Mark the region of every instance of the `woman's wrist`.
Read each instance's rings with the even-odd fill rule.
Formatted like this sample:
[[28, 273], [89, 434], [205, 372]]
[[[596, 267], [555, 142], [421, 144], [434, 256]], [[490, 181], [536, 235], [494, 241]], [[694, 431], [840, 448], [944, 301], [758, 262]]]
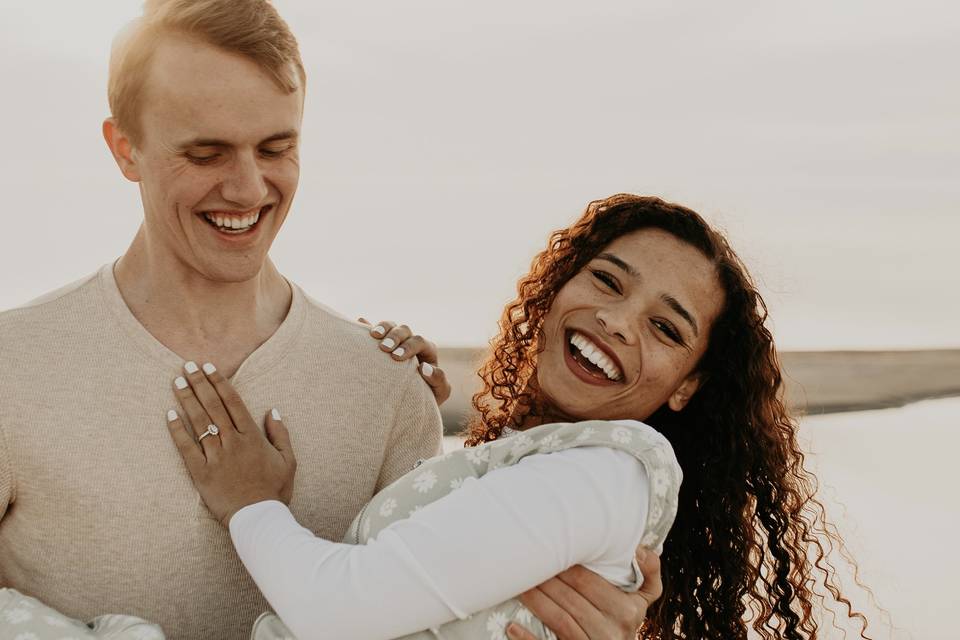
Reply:
[[275, 498], [265, 498], [246, 505], [225, 516], [221, 523], [232, 533], [233, 529], [241, 526], [245, 521], [255, 518], [260, 515], [277, 509], [288, 510], [288, 506], [280, 500]]

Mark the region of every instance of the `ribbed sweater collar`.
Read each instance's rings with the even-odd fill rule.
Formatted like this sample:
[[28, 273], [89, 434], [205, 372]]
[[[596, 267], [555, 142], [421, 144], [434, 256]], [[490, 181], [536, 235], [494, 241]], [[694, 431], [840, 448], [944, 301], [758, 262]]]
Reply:
[[[114, 275], [115, 261], [105, 265], [99, 270], [98, 283], [104, 302], [126, 337], [134, 343], [140, 351], [163, 366], [171, 368], [180, 368], [185, 360], [159, 341], [138, 321], [123, 299]], [[272, 336], [247, 357], [231, 380], [235, 383], [259, 377], [278, 364], [294, 345], [301, 333], [306, 315], [305, 297], [301, 289], [293, 283], [289, 283], [292, 291], [292, 301], [286, 317]]]

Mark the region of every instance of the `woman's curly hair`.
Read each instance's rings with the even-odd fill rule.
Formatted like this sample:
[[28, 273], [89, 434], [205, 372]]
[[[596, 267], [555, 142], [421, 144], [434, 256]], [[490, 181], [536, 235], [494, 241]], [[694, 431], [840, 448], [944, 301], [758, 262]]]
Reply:
[[813, 606], [829, 597], [844, 606], [848, 618], [856, 619], [864, 639], [868, 622], [841, 592], [836, 572], [827, 557], [835, 544], [852, 564], [837, 531], [826, 522], [823, 506], [815, 497], [817, 480], [804, 469], [804, 456], [796, 441], [796, 423], [785, 407], [780, 366], [770, 331], [764, 326], [768, 311], [745, 267], [724, 238], [692, 210], [652, 197], [621, 194], [591, 203], [575, 225], [552, 233], [547, 248], [535, 257], [530, 272], [518, 282], [518, 297], [506, 306], [489, 356], [479, 371], [484, 387], [472, 398], [477, 414], [467, 426], [466, 447], [497, 439], [505, 427], [518, 427], [562, 416], [538, 394], [535, 372], [538, 354], [542, 348], [542, 322], [559, 290], [605, 247], [618, 237], [643, 228], [661, 229], [696, 248], [713, 263], [725, 294], [725, 306], [710, 330], [708, 348], [698, 364], [702, 384], [683, 411], [675, 412], [664, 406], [644, 421], [669, 438], [684, 474], [676, 520], [665, 543], [661, 561], [664, 595], [651, 607], [641, 637], [733, 640], [747, 637], [748, 623], [761, 638], [817, 639], [818, 623]]

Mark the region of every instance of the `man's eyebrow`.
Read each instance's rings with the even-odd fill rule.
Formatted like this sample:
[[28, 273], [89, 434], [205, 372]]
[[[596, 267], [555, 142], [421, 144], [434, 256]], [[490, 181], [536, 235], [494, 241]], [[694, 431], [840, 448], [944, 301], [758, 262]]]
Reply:
[[261, 144], [282, 140], [292, 140], [294, 141], [298, 139], [298, 132], [294, 129], [289, 130], [277, 133], [270, 136], [261, 141], [260, 145]]
[[232, 145], [230, 143], [222, 140], [210, 138], [196, 138], [184, 142], [178, 146], [182, 149], [192, 147], [228, 147]]
[[[696, 321], [691, 313], [671, 295], [667, 294], [662, 294], [661, 299], [665, 303], [674, 311], [690, 324], [695, 336], [699, 336], [699, 329]], [[612, 253], [606, 252], [597, 255], [597, 259], [604, 260], [609, 262], [615, 265], [632, 277], [639, 279], [640, 275], [636, 269]]]
[[690, 324], [695, 336], [699, 336], [698, 326], [693, 316], [673, 297], [668, 294], [663, 294], [661, 298], [666, 304], [685, 320]]
[[[232, 143], [224, 140], [212, 138], [195, 138], [180, 145], [181, 148], [198, 147], [232, 147]], [[283, 140], [296, 140], [298, 137], [298, 132], [292, 129], [273, 134], [262, 140], [259, 144], [263, 144]]]

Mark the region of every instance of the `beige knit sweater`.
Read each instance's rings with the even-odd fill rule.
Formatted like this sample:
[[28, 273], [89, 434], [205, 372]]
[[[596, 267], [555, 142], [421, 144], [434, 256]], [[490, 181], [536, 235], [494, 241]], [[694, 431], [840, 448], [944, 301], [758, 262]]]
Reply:
[[[125, 306], [109, 264], [91, 276], [22, 307], [0, 313], [0, 586], [11, 586], [71, 616], [85, 620], [104, 613], [132, 614], [160, 624], [171, 640], [246, 639], [255, 616], [269, 608], [235, 555], [229, 535], [206, 511], [168, 434], [165, 413], [176, 405], [170, 384], [189, 354], [175, 354], [150, 335]], [[232, 380], [255, 417], [277, 406], [290, 432], [299, 464], [291, 510], [300, 522], [324, 538], [339, 540], [360, 508], [382, 487], [440, 449], [441, 423], [432, 395], [411, 362], [400, 364], [385, 356], [363, 328], [327, 310], [294, 286], [289, 314], [274, 335], [247, 358]]]

